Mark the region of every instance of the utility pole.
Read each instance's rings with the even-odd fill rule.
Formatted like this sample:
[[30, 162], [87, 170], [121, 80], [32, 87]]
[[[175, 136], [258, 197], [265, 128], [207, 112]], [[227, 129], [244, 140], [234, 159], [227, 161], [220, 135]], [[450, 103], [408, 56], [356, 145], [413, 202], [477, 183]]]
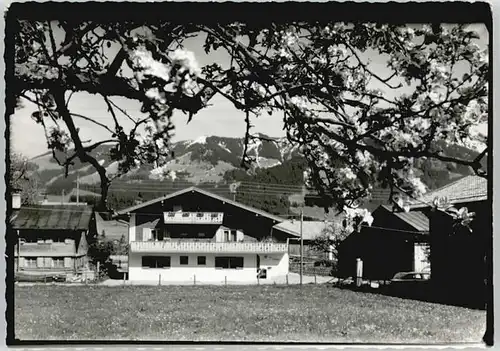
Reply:
[[302, 192], [303, 200], [300, 213], [300, 284], [302, 287], [303, 281], [303, 211], [305, 204], [306, 189], [305, 185], [307, 178], [307, 173], [305, 170], [303, 173], [303, 180], [304, 182], [302, 186]]
[[76, 180], [77, 184], [75, 185], [77, 185], [76, 192], [76, 203], [79, 204], [79, 174], [77, 174], [77, 182]]
[[236, 201], [237, 189], [239, 187], [239, 183], [236, 182], [229, 185], [230, 194], [231, 192], [233, 195], [233, 201]]
[[19, 230], [15, 231], [17, 232], [17, 272], [19, 272], [20, 268], [20, 237]]
[[300, 284], [302, 287], [303, 281], [303, 210], [301, 207], [300, 218]]

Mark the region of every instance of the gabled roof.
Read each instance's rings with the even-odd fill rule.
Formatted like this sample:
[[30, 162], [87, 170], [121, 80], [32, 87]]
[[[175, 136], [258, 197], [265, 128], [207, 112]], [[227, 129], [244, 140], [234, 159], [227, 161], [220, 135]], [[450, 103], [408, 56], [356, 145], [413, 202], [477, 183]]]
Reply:
[[[303, 240], [313, 240], [321, 235], [324, 229], [328, 226], [328, 222], [322, 221], [303, 221], [302, 226]], [[295, 236], [300, 237], [300, 230], [301, 222], [297, 220], [288, 220], [277, 224], [273, 226], [273, 228]]]
[[164, 200], [170, 199], [190, 192], [196, 192], [204, 195], [227, 203], [239, 208], [258, 214], [262, 216], [282, 223], [285, 219], [282, 218], [252, 207], [227, 198], [193, 186], [192, 186], [152, 200], [144, 202], [140, 204], [118, 211], [117, 210], [117, 214], [120, 215], [126, 214], [148, 206]]
[[58, 230], [88, 230], [93, 211], [91, 206], [66, 206], [62, 205], [50, 206], [45, 206], [34, 205], [27, 207], [21, 207], [18, 211], [16, 216], [13, 220], [12, 225], [13, 229], [35, 229]]
[[424, 233], [429, 233], [429, 218], [423, 213], [419, 211], [401, 212], [396, 212], [392, 211], [392, 207], [387, 205], [382, 205], [382, 207], [396, 216], [411, 226], [417, 231]]
[[113, 220], [104, 220], [100, 214], [96, 212], [96, 229], [98, 234], [101, 235], [104, 230], [106, 239], [111, 240], [120, 240], [123, 234], [126, 240], [128, 237], [128, 223], [121, 220], [111, 219]]
[[462, 178], [443, 187], [424, 195], [418, 200], [412, 200], [410, 203], [411, 208], [419, 208], [431, 206], [433, 200], [437, 197], [446, 197], [451, 204], [471, 202], [482, 201], [487, 200], [487, 179], [475, 175], [471, 175]]

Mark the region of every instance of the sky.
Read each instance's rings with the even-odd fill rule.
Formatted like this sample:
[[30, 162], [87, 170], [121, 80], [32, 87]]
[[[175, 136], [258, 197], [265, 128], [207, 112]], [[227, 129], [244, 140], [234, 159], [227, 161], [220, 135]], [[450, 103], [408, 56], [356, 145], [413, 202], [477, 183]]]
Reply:
[[[191, 122], [187, 124], [187, 116], [179, 112], [174, 113], [173, 121], [176, 129], [173, 141], [195, 139], [201, 136], [214, 135], [228, 137], [243, 137], [245, 133], [244, 113], [238, 110], [227, 100], [218, 94], [210, 102], [211, 106], [202, 110], [194, 116]], [[10, 117], [11, 127], [11, 144], [14, 152], [23, 154], [28, 157], [34, 157], [48, 151], [46, 140], [43, 128], [31, 119], [31, 114], [38, 109], [27, 100], [23, 100], [23, 107], [19, 109]], [[73, 94], [69, 106], [71, 112], [91, 117], [107, 125], [112, 129], [112, 118], [102, 97], [82, 92]], [[207, 55], [202, 48], [203, 38], [195, 37], [187, 40], [184, 44], [186, 49], [193, 52], [200, 66], [216, 62], [222, 64], [229, 63], [229, 57], [223, 50], [218, 50]], [[283, 129], [283, 113], [277, 113], [270, 115], [265, 113], [251, 121], [254, 126], [252, 133], [260, 132], [273, 137], [285, 136]], [[75, 119], [75, 124], [79, 127], [82, 140], [88, 140], [95, 142], [109, 138], [109, 132], [88, 122], [81, 119]], [[119, 97], [114, 97], [110, 99], [134, 117], [141, 117], [140, 104], [135, 101]], [[369, 57], [372, 62], [370, 67], [374, 72], [383, 77], [387, 75], [386, 61], [382, 56], [365, 53], [364, 57]], [[480, 36], [479, 45], [485, 47], [488, 42], [488, 34], [486, 28], [481, 25], [473, 25]], [[394, 92], [386, 91], [384, 85], [374, 87], [382, 89], [389, 99]], [[113, 58], [119, 47], [111, 47], [109, 56]], [[122, 121], [126, 130], [130, 125], [124, 116]]]

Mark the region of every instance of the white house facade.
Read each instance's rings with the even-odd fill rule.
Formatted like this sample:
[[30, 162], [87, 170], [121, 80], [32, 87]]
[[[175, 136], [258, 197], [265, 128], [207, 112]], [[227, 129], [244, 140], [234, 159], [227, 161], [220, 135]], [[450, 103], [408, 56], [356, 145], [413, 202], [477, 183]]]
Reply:
[[287, 276], [289, 268], [288, 245], [289, 235], [281, 233], [273, 234], [273, 226], [284, 219], [197, 188], [192, 187], [124, 210], [118, 214], [129, 217], [129, 247], [128, 278], [132, 281], [150, 281], [176, 283], [210, 284], [231, 283], [257, 283], [263, 279], [277, 279]]

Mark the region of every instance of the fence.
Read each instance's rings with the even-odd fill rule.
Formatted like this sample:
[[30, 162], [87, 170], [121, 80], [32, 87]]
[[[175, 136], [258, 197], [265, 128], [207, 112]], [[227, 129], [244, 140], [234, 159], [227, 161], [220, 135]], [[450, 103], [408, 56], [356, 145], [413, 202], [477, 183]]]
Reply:
[[[332, 267], [324, 266], [314, 266], [315, 262], [304, 262], [303, 265], [303, 269], [302, 271], [304, 275], [311, 275], [330, 276], [332, 271]], [[292, 272], [296, 273], [300, 273], [300, 262], [294, 262], [289, 264], [289, 271]]]
[[[128, 280], [124, 279], [120, 280], [106, 280], [102, 285], [113, 286], [144, 285], [149, 285], [164, 286], [173, 285], [196, 286], [226, 286], [249, 285], [259, 286], [264, 285], [296, 285], [300, 284], [300, 278], [298, 274], [288, 274], [280, 276], [263, 278], [254, 277], [256, 279], [246, 280], [244, 281], [232, 280], [226, 277], [224, 279], [214, 280], [212, 279], [208, 280], [203, 277], [194, 275], [183, 280], [174, 281], [166, 280], [159, 276], [156, 281], [151, 280], [147, 281], [135, 280]], [[333, 278], [329, 277], [316, 275], [317, 276], [303, 276], [302, 283], [305, 284], [322, 284], [331, 282]]]

